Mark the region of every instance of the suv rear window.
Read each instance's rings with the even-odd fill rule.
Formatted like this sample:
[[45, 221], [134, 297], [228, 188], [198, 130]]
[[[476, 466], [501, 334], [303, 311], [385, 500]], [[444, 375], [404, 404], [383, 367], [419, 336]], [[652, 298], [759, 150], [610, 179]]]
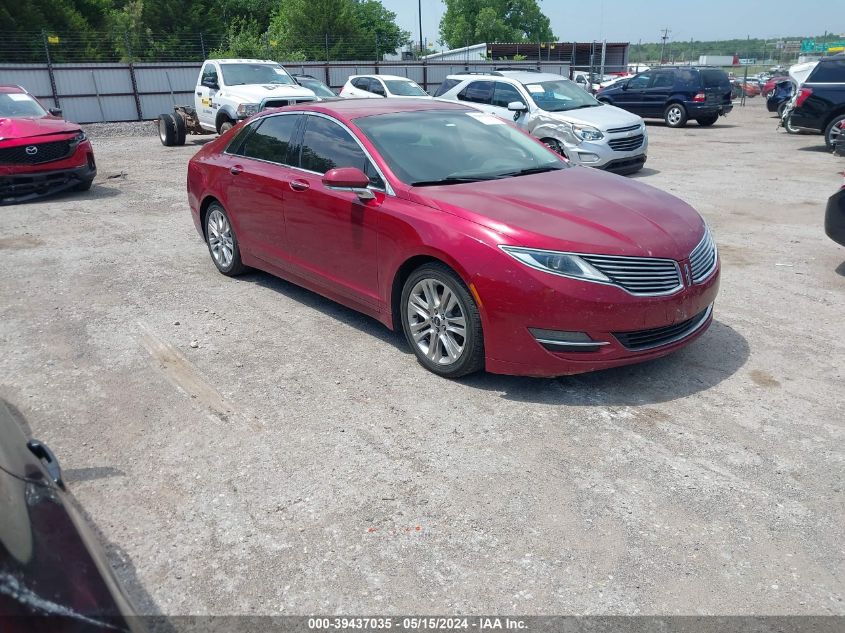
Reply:
[[435, 97], [440, 96], [450, 90], [461, 82], [461, 80], [446, 78], [440, 85], [434, 95]]
[[814, 70], [808, 78], [806, 83], [845, 83], [845, 60], [836, 60], [834, 61], [820, 61]]
[[727, 75], [724, 71], [715, 69], [702, 69], [700, 72], [704, 88], [724, 86], [724, 85], [729, 84], [729, 79]]

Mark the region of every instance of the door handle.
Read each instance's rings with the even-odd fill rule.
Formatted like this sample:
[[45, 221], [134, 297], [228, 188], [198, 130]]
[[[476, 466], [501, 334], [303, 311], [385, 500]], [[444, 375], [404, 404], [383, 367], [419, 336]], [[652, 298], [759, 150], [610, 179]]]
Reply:
[[231, 167], [229, 171], [233, 175], [238, 175], [242, 173], [243, 169], [241, 165], [236, 165]]
[[295, 191], [304, 191], [309, 189], [310, 185], [306, 181], [300, 180], [292, 180], [289, 184], [290, 188]]

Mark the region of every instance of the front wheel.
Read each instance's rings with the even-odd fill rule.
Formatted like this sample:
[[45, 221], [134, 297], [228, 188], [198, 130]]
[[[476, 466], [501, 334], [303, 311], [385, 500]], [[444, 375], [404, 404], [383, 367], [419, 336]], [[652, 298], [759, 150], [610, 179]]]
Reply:
[[826, 126], [824, 134], [825, 143], [829, 151], [833, 151], [842, 134], [845, 134], [845, 114], [836, 117]]
[[566, 158], [566, 155], [562, 145], [557, 139], [551, 138], [545, 138], [540, 141], [543, 143], [550, 149], [554, 152], [563, 157]]
[[229, 119], [224, 119], [221, 123], [219, 127], [219, 134], [222, 135], [230, 130], [234, 127], [234, 123]]
[[233, 276], [243, 273], [246, 269], [242, 262], [238, 241], [225, 210], [219, 203], [215, 202], [210, 205], [206, 216], [205, 231], [207, 245], [213, 261], [218, 270], [224, 275]]
[[413, 272], [404, 283], [401, 299], [401, 316], [404, 333], [419, 362], [428, 370], [442, 377], [455, 378], [481, 370], [484, 363], [484, 352], [482, 326], [477, 304], [461, 279], [447, 266], [437, 263], [424, 265]]
[[676, 103], [674, 104], [670, 104], [666, 109], [664, 113], [664, 119], [668, 127], [677, 128], [685, 126], [687, 121], [687, 112], [683, 105]]

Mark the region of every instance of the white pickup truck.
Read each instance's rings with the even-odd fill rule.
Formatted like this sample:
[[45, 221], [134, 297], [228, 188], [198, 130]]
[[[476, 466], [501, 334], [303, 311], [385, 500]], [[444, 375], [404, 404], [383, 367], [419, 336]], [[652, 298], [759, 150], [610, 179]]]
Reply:
[[208, 134], [225, 132], [238, 122], [265, 108], [286, 106], [301, 102], [317, 100], [314, 92], [299, 85], [279, 63], [269, 60], [239, 59], [212, 59], [204, 62], [195, 86], [193, 106], [185, 105], [175, 106], [172, 113], [160, 114], [158, 122], [160, 139], [164, 146], [184, 145], [187, 134]]

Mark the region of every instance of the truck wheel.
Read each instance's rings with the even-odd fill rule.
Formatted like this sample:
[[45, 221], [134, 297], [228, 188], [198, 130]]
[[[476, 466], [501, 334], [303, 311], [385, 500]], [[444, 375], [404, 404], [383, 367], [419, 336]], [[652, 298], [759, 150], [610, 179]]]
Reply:
[[223, 134], [225, 133], [234, 127], [234, 123], [228, 118], [224, 118], [221, 123], [219, 127], [219, 134]]
[[665, 121], [668, 127], [676, 128], [685, 127], [687, 120], [687, 112], [683, 105], [679, 103], [672, 103], [665, 109], [664, 116]]
[[160, 140], [163, 145], [169, 147], [176, 145], [176, 140], [177, 136], [176, 125], [174, 118], [174, 115], [167, 113], [159, 116], [158, 124]]
[[172, 116], [174, 120], [176, 133], [175, 144], [181, 146], [185, 144], [187, 132], [187, 128], [185, 120], [181, 114], [177, 113], [173, 113]]

